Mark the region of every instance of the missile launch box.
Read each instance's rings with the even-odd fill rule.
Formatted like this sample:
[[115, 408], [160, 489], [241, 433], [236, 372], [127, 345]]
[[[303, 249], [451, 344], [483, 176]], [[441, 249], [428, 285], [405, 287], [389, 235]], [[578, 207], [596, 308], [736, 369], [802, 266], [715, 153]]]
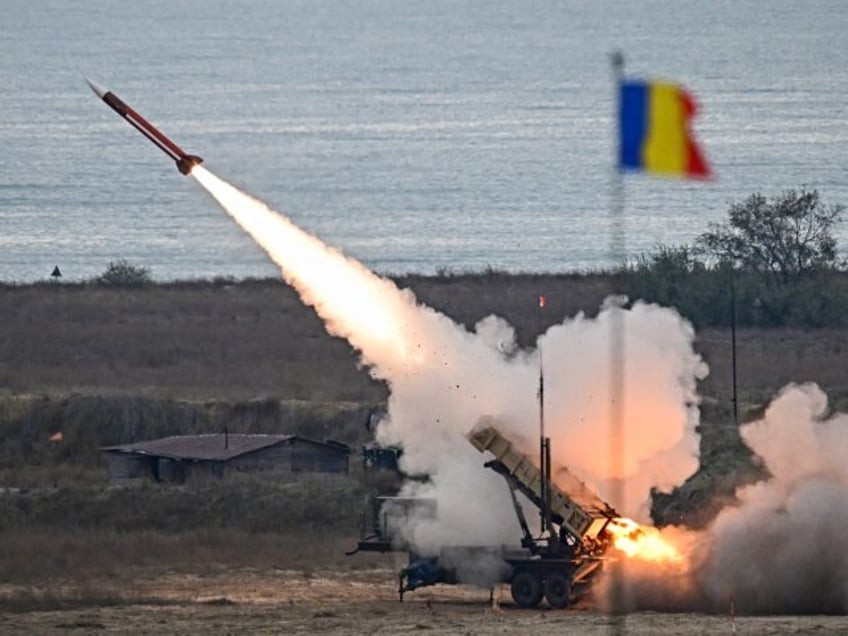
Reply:
[[[547, 486], [551, 520], [581, 541], [596, 542], [610, 520], [619, 516], [613, 509], [566, 468], [562, 467], [557, 470], [555, 479], [550, 480]], [[545, 504], [545, 488], [543, 472], [533, 459], [522, 452], [494, 426], [489, 425], [473, 429], [466, 437], [480, 453], [490, 452], [495, 459], [485, 465], [503, 475], [534, 504], [541, 509]], [[568, 491], [561, 489], [560, 484]]]

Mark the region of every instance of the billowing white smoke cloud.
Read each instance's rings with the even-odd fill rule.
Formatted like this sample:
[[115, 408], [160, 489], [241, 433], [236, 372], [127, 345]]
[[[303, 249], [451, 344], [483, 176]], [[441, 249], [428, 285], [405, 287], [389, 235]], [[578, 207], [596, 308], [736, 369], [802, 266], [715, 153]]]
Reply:
[[[650, 487], [677, 484], [697, 469], [695, 382], [707, 369], [692, 349], [693, 330], [675, 312], [652, 305], [636, 304], [630, 311], [611, 306], [591, 320], [581, 315], [553, 327], [539, 339], [544, 358], [546, 394], [546, 434], [551, 437], [555, 464], [565, 465], [605, 496], [609, 471], [609, 324], [612, 312], [622, 311], [628, 350], [625, 366], [626, 410], [623, 424], [628, 514], [645, 510]], [[460, 439], [482, 415], [492, 415], [503, 429], [522, 441], [526, 453], [537, 454], [539, 415], [537, 393], [539, 376], [538, 353], [509, 355], [515, 346], [512, 331], [501, 321], [491, 317], [477, 326], [478, 337], [467, 333], [448, 370], [437, 365], [420, 370], [414, 377], [391, 377], [390, 420], [381, 432], [385, 441], [403, 443], [408, 468], [434, 476], [431, 484], [410, 486], [418, 495], [437, 498], [440, 512], [438, 522], [416, 524], [414, 535], [419, 543], [434, 545], [482, 540], [506, 543], [515, 542], [519, 532], [503, 479], [481, 468], [484, 459]], [[473, 352], [483, 345], [499, 355], [482, 356]], [[433, 333], [433, 343], [452, 342], [443, 333]]]
[[742, 438], [761, 460], [771, 477], [737, 491], [738, 505], [723, 509], [708, 529], [695, 533], [669, 528], [662, 532], [689, 557], [683, 564], [628, 564], [633, 608], [647, 609], [702, 610], [725, 612], [733, 598], [737, 613], [750, 614], [848, 613], [848, 421], [848, 414], [828, 414], [827, 396], [814, 384], [786, 386], [770, 405], [763, 419], [741, 427]]
[[723, 510], [707, 533], [709, 547], [700, 576], [708, 596], [714, 600], [733, 593], [740, 611], [750, 613], [848, 613], [848, 430], [848, 415], [839, 413], [828, 416], [827, 396], [816, 385], [787, 386], [767, 409], [764, 419], [742, 427], [743, 439], [762, 460], [771, 475], [770, 479], [742, 489], [737, 494], [741, 505]]
[[675, 311], [637, 302], [624, 316], [624, 380], [623, 437], [624, 455], [621, 474], [614, 475], [609, 461], [611, 408], [609, 339], [613, 312], [622, 310], [613, 306], [601, 312], [595, 320], [579, 316], [551, 329], [540, 340], [545, 362], [546, 376], [551, 388], [547, 393], [547, 408], [550, 412], [552, 445], [557, 459], [605, 493], [611, 477], [625, 478], [625, 514], [647, 521], [647, 496], [652, 486], [667, 489], [680, 483], [697, 469], [698, 439], [695, 429], [698, 422], [696, 380], [707, 376], [707, 367], [692, 348], [694, 330]]
[[[538, 436], [538, 352], [517, 351], [513, 329], [500, 318], [486, 318], [471, 333], [442, 314], [417, 303], [413, 295], [299, 229], [287, 219], [200, 168], [192, 173], [281, 268], [284, 278], [321, 317], [330, 333], [347, 339], [358, 350], [373, 376], [387, 382], [390, 389], [389, 414], [379, 430], [380, 441], [403, 444], [406, 470], [431, 475], [430, 484], [409, 487], [438, 500], [438, 520], [417, 524], [412, 533], [422, 549], [455, 543], [501, 543], [518, 541], [518, 527], [503, 479], [482, 466], [484, 460], [463, 437], [482, 416], [493, 416], [504, 430], [525, 443], [527, 452], [536, 452]], [[696, 467], [695, 382], [707, 369], [692, 349], [693, 329], [671, 310], [640, 304], [629, 310], [608, 306], [596, 320], [578, 316], [550, 329], [540, 340], [545, 365], [547, 434], [552, 438], [555, 460], [568, 466], [602, 492], [608, 475], [609, 323], [613, 312], [622, 312], [626, 346], [625, 379], [625, 474], [632, 488], [627, 501], [633, 512], [646, 502], [649, 485], [669, 485], [683, 480]]]

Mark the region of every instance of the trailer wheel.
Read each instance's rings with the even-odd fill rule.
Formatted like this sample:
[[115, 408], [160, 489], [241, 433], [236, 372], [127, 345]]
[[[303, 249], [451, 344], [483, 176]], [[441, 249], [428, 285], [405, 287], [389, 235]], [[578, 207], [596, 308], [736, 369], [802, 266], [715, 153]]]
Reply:
[[514, 600], [520, 607], [534, 607], [539, 604], [543, 596], [542, 582], [539, 578], [529, 571], [523, 570], [515, 574], [511, 583], [511, 593]]
[[572, 599], [572, 589], [569, 579], [561, 572], [556, 571], [548, 573], [544, 586], [544, 594], [545, 598], [552, 608], [558, 609], [562, 609], [568, 606]]

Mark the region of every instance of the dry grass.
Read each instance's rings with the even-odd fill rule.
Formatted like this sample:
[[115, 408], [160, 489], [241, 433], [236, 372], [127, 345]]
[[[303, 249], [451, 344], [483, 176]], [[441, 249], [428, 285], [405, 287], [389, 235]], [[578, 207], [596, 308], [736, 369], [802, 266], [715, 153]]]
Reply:
[[[386, 388], [372, 381], [365, 370], [357, 369], [358, 355], [344, 342], [328, 335], [312, 309], [303, 305], [292, 290], [276, 280], [231, 284], [205, 283], [158, 285], [135, 288], [115, 288], [80, 285], [0, 286], [0, 386], [13, 394], [74, 391], [102, 395], [135, 395], [184, 399], [248, 400], [265, 397], [325, 402], [344, 401], [375, 403], [386, 398]], [[593, 315], [612, 288], [612, 279], [602, 275], [508, 275], [493, 272], [442, 277], [399, 276], [398, 286], [411, 288], [420, 300], [469, 327], [493, 312], [514, 324], [521, 344], [532, 343], [540, 326], [536, 297], [543, 293], [549, 301], [540, 323], [543, 328], [581, 310]], [[811, 380], [833, 389], [840, 389], [844, 378], [843, 334], [840, 330], [746, 329], [738, 333], [739, 383], [755, 403], [789, 380]], [[701, 388], [705, 395], [727, 399], [730, 382], [730, 332], [725, 329], [706, 329], [699, 333], [697, 347], [714, 369]]]
[[[498, 596], [503, 604], [493, 609], [487, 590], [456, 586], [440, 586], [420, 590], [398, 603], [395, 579], [387, 569], [368, 572], [319, 572], [309, 578], [294, 572], [235, 569], [209, 576], [177, 575], [138, 576], [123, 582], [135, 590], [122, 598], [108, 595], [101, 606], [93, 604], [97, 596], [82, 597], [80, 607], [50, 611], [24, 611], [0, 613], [0, 630], [4, 634], [64, 634], [68, 633], [149, 634], [330, 634], [334, 635], [431, 633], [436, 634], [512, 634], [605, 636], [614, 632], [656, 636], [665, 635], [728, 634], [732, 628], [726, 613], [714, 615], [648, 612], [631, 614], [619, 621], [588, 602], [565, 611], [542, 608], [523, 610], [513, 606], [505, 589]], [[810, 616], [738, 616], [735, 621], [739, 634], [844, 634], [844, 616]], [[105, 581], [105, 590], [115, 589], [117, 582]], [[72, 591], [56, 592], [59, 602]]]
[[0, 385], [14, 392], [61, 391], [127, 392], [187, 398], [280, 396], [288, 398], [318, 400], [381, 399], [381, 388], [356, 369], [357, 357], [344, 342], [328, 336], [318, 318], [283, 283], [231, 285], [175, 285], [134, 288], [114, 288], [79, 285], [0, 287]]
[[[118, 585], [111, 587], [104, 586], [102, 582], [91, 586], [78, 586], [65, 590], [46, 588], [15, 589], [6, 594], [0, 594], [0, 613], [61, 612], [90, 608], [114, 607], [131, 605], [156, 606], [172, 605], [174, 601], [156, 597], [142, 596], [127, 591], [125, 587]], [[75, 620], [70, 622], [55, 625], [65, 629], [102, 629], [102, 624], [96, 621]]]
[[[757, 329], [748, 328], [737, 330], [737, 381], [740, 392], [740, 405], [744, 407], [761, 404], [771, 398], [776, 390], [791, 382], [816, 382], [828, 392], [835, 404], [844, 404], [847, 396], [845, 356], [846, 350], [846, 331], [836, 329]], [[721, 398], [728, 403], [732, 392], [732, 351], [730, 330], [704, 329], [698, 333], [696, 347], [710, 367], [710, 375], [701, 388], [702, 392], [712, 397]]]
[[184, 486], [144, 483], [138, 486], [119, 488], [101, 485], [93, 487], [44, 488], [30, 491], [0, 493], [0, 531], [48, 528], [55, 532], [134, 532], [141, 528], [169, 533], [190, 533], [196, 530], [239, 530], [256, 534], [291, 531], [309, 532], [352, 531], [358, 527], [364, 493], [356, 479], [346, 476], [300, 476], [295, 482], [270, 474], [231, 476], [219, 482], [200, 483]]
[[44, 528], [27, 528], [0, 532], [0, 588], [37, 592], [47, 586], [55, 592], [67, 584], [86, 594], [106, 596], [102, 585], [96, 590], [85, 590], [85, 581], [91, 579], [106, 581], [132, 576], [152, 576], [159, 572], [211, 575], [231, 569], [248, 568], [295, 571], [306, 577], [319, 570], [346, 572], [373, 568], [381, 559], [374, 555], [345, 556], [345, 552], [355, 548], [357, 537], [350, 531], [315, 531], [308, 533], [296, 530], [256, 533], [238, 529], [214, 529], [169, 533], [146, 530], [125, 532], [105, 531], [74, 532]]
[[[0, 385], [16, 393], [46, 391], [127, 392], [177, 397], [250, 399], [259, 396], [328, 401], [374, 402], [385, 398], [385, 388], [371, 381], [366, 372], [357, 368], [358, 357], [345, 342], [329, 336], [311, 308], [304, 306], [291, 289], [276, 280], [225, 285], [207, 283], [118, 288], [77, 285], [0, 286]], [[411, 286], [422, 300], [469, 326], [490, 313], [499, 313], [516, 324], [521, 340], [527, 342], [538, 326], [536, 297], [547, 292], [551, 300], [544, 319], [549, 321], [584, 308], [594, 312], [606, 292], [606, 283], [598, 277], [536, 276], [498, 277], [463, 276], [447, 278], [408, 277], [398, 281], [402, 287]]]

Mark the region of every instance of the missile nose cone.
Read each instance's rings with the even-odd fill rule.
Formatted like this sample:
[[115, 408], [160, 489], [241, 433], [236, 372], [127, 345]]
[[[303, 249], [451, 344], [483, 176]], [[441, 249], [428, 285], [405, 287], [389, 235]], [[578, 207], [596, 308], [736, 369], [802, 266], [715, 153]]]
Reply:
[[109, 90], [90, 79], [86, 78], [86, 81], [95, 94], [102, 99]]

